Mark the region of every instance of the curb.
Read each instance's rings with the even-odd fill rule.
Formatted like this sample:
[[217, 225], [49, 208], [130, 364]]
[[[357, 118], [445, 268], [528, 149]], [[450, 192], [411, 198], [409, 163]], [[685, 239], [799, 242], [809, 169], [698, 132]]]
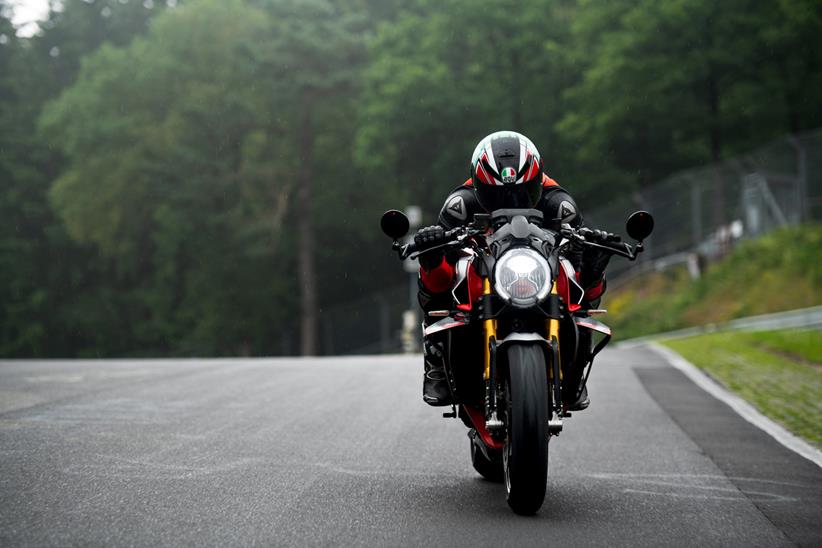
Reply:
[[780, 425], [763, 415], [750, 404], [738, 396], [728, 391], [694, 365], [675, 352], [655, 342], [651, 342], [646, 345], [666, 360], [669, 364], [683, 373], [698, 386], [730, 407], [744, 419], [769, 435], [785, 447], [807, 459], [822, 468], [822, 452], [813, 447], [809, 443], [793, 434]]

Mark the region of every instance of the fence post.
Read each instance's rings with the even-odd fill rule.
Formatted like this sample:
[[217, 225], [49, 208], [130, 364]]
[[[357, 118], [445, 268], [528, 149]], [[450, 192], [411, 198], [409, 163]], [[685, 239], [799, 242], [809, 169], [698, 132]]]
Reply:
[[701, 192], [701, 181], [691, 179], [691, 205], [693, 248], [696, 249], [702, 241], [702, 215]]
[[807, 153], [806, 149], [798, 138], [794, 135], [789, 135], [788, 142], [797, 150], [797, 174], [800, 218], [800, 222], [805, 222], [809, 220], [808, 198], [807, 179]]

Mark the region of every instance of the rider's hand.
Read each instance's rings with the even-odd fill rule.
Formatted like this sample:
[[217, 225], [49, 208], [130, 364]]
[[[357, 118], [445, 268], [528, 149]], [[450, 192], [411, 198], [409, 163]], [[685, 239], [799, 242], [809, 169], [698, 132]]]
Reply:
[[440, 248], [425, 252], [425, 250], [445, 242], [445, 230], [440, 225], [432, 225], [420, 229], [414, 236], [414, 242], [418, 250], [424, 251], [419, 255], [419, 261], [422, 268], [428, 271], [440, 265], [443, 258], [443, 252]]
[[424, 250], [433, 247], [442, 243], [445, 241], [445, 230], [440, 225], [431, 225], [418, 230], [414, 237], [414, 242], [418, 250]]
[[595, 242], [603, 243], [618, 242], [622, 239], [619, 235], [602, 230], [594, 229], [589, 239]]

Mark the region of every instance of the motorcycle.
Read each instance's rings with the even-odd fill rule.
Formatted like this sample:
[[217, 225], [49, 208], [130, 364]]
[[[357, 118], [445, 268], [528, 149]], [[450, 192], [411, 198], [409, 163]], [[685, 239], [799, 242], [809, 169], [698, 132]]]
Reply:
[[[443, 340], [445, 370], [454, 406], [444, 417], [459, 417], [469, 430], [471, 464], [484, 478], [505, 483], [508, 505], [516, 514], [535, 514], [544, 502], [547, 481], [549, 440], [563, 431], [563, 420], [570, 417], [568, 396], [563, 400], [563, 378], [567, 378], [571, 367], [584, 367], [575, 395], [579, 397], [588, 380], [594, 358], [611, 340], [611, 329], [593, 317], [606, 311], [583, 307], [584, 292], [570, 258], [583, 247], [593, 247], [634, 261], [643, 250], [643, 241], [653, 231], [653, 217], [646, 211], [637, 211], [628, 218], [625, 231], [637, 242], [633, 247], [615, 235], [563, 224], [559, 231], [544, 228], [542, 212], [531, 209], [503, 209], [475, 217], [471, 223], [445, 232], [445, 243], [419, 250], [414, 243], [400, 244], [409, 229], [409, 221], [401, 211], [389, 210], [381, 218], [381, 228], [393, 241], [392, 248], [402, 260], [439, 248], [455, 261], [455, 278], [450, 295], [453, 303], [450, 309], [428, 311], [429, 325], [423, 325], [423, 337]], [[581, 330], [599, 334], [599, 340], [590, 351], [581, 353], [587, 363], [577, 364]]]

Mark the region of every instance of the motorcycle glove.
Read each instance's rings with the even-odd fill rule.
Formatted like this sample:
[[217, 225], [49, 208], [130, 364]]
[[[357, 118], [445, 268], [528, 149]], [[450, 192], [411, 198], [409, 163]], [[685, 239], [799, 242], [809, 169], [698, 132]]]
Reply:
[[[418, 230], [414, 237], [414, 242], [418, 250], [424, 250], [440, 244], [445, 241], [445, 232], [444, 228], [438, 225], [431, 225]], [[443, 251], [438, 249], [424, 252], [419, 256], [420, 265], [427, 271], [438, 266], [442, 262], [443, 256]]]
[[602, 230], [598, 229], [592, 229], [593, 235], [593, 241], [605, 244], [605, 243], [620, 242], [621, 238], [619, 235]]

